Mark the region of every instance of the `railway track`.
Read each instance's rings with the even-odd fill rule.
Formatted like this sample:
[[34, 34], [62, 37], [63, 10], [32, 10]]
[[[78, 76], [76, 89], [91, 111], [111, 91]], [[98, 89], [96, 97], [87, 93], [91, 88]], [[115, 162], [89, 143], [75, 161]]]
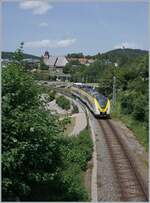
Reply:
[[[120, 201], [128, 201], [147, 202], [148, 200], [148, 190], [147, 183], [144, 182], [142, 178], [137, 169], [137, 167], [133, 157], [132, 158], [131, 153], [128, 149], [128, 148], [124, 142], [124, 140], [120, 135], [118, 131], [110, 119], [102, 119], [98, 120], [100, 126], [103, 132], [110, 155], [112, 164], [116, 175], [118, 184], [120, 187], [120, 192], [119, 197], [120, 195]], [[70, 94], [66, 93], [65, 94], [65, 95], [70, 97]]]
[[99, 124], [104, 134], [106, 141], [110, 154], [112, 162], [120, 188], [121, 197], [121, 201], [148, 201], [148, 192], [143, 183], [141, 179], [141, 178], [137, 172], [135, 164], [131, 157], [129, 152], [122, 139], [117, 130], [111, 121], [112, 120], [107, 120], [101, 119], [100, 121], [99, 119]]

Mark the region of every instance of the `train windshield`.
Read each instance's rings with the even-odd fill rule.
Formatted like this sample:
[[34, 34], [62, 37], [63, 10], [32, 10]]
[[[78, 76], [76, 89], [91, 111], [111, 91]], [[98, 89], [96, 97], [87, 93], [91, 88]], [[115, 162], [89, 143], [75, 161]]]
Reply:
[[105, 96], [101, 94], [99, 94], [95, 95], [95, 96], [99, 103], [101, 107], [101, 108], [105, 108], [106, 104], [107, 106], [107, 102], [108, 100], [106, 96], [105, 98]]

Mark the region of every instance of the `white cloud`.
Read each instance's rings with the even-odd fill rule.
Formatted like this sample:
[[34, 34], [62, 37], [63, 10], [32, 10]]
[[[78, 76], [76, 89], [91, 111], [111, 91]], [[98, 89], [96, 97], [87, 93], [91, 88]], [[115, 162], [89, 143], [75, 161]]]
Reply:
[[70, 46], [76, 42], [76, 39], [66, 39], [62, 40], [45, 40], [37, 41], [25, 42], [24, 47], [31, 48], [62, 48]]
[[41, 27], [47, 27], [48, 25], [48, 23], [44, 22], [42, 22], [38, 25]]
[[29, 1], [28, 0], [20, 2], [20, 8], [26, 10], [30, 10], [34, 13], [33, 14], [37, 15], [41, 15], [45, 13], [50, 9], [53, 8], [49, 3], [45, 1], [35, 0], [31, 0]]
[[138, 45], [134, 43], [128, 42], [123, 42], [119, 44], [115, 46], [114, 45], [114, 49], [117, 49], [125, 47], [126, 48], [130, 48], [137, 49], [138, 47]]

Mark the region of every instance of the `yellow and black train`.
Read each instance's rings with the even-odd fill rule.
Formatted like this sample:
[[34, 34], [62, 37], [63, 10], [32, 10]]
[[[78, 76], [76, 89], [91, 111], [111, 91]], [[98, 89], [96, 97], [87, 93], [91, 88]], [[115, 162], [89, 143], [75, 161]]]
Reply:
[[106, 97], [103, 95], [99, 93], [90, 86], [87, 85], [82, 83], [74, 83], [71, 89], [72, 89], [72, 94], [77, 97], [83, 102], [86, 104], [93, 114], [97, 117], [110, 117], [110, 100]]

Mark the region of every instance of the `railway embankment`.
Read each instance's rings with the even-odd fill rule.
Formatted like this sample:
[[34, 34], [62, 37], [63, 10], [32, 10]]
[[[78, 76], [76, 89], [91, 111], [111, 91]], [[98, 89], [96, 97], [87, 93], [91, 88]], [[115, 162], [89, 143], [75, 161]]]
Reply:
[[[70, 108], [68, 110], [64, 109], [57, 104], [56, 100], [54, 100], [48, 103], [48, 108], [52, 111], [62, 116], [68, 116], [69, 119], [70, 117], [70, 124], [67, 125], [66, 133], [70, 136], [76, 136], [80, 134], [80, 132], [84, 130], [87, 126], [87, 119], [85, 110], [81, 104], [75, 100], [65, 95], [65, 98], [70, 101]], [[77, 108], [76, 112], [74, 112], [74, 107]], [[61, 94], [59, 93], [59, 95], [63, 95]], [[69, 131], [68, 129], [69, 127]]]
[[[88, 124], [90, 131], [93, 144], [93, 150], [92, 159], [88, 161], [87, 166], [86, 172], [84, 172], [84, 181], [86, 185], [87, 190], [92, 201], [146, 201], [148, 198], [148, 155], [143, 146], [139, 142], [131, 130], [126, 127], [127, 126], [120, 121], [117, 121], [113, 119], [109, 120], [109, 121], [113, 127], [117, 132], [118, 139], [120, 144], [122, 145], [118, 145], [118, 141], [112, 141], [112, 145], [110, 148], [110, 143], [106, 137], [110, 137], [114, 136], [114, 130], [110, 128], [107, 133], [104, 131], [107, 131], [107, 120], [96, 119], [86, 107], [81, 104], [81, 102], [68, 97], [69, 100], [75, 104], [78, 108], [78, 112], [70, 117], [76, 118], [76, 121], [72, 130], [72, 135], [79, 135], [82, 130], [86, 128], [87, 124]], [[103, 128], [100, 124], [100, 122], [103, 122], [105, 130]]]
[[123, 122], [114, 120], [111, 120], [112, 125], [117, 129], [118, 135], [120, 135], [121, 142], [122, 142], [127, 152], [133, 168], [134, 168], [135, 172], [146, 195], [148, 198], [148, 179], [149, 181], [148, 174], [148, 154], [145, 149], [143, 145], [141, 145], [136, 137], [130, 129], [126, 127], [126, 126]]
[[[97, 195], [93, 193], [96, 193], [96, 188], [95, 186], [97, 178], [96, 173], [95, 154], [95, 150], [92, 154], [93, 149], [92, 144], [93, 142], [91, 138], [91, 131], [88, 124], [87, 112], [85, 108], [81, 102], [65, 95], [64, 96], [70, 101], [71, 107], [71, 108], [67, 110], [62, 109], [54, 100], [49, 103], [49, 107], [51, 111], [53, 111], [58, 114], [61, 115], [61, 119], [62, 119], [66, 116], [70, 119], [70, 123], [66, 125], [66, 129], [64, 132], [65, 135], [68, 135], [68, 139], [70, 139], [70, 142], [74, 143], [72, 149], [69, 149], [70, 153], [75, 153], [75, 157], [73, 162], [78, 162], [77, 167], [79, 168], [78, 175], [79, 183], [78, 183], [81, 188], [82, 184], [84, 189], [83, 190], [85, 189], [85, 195], [87, 192], [87, 200], [91, 201], [91, 196], [93, 200], [93, 194], [95, 195], [94, 200], [96, 200]], [[74, 113], [73, 107], [76, 107], [76, 111]], [[79, 139], [79, 144], [75, 145], [78, 141]], [[70, 166], [72, 165], [71, 161], [69, 164]], [[59, 95], [63, 95], [60, 92]], [[66, 158], [68, 159], [70, 160], [70, 158]], [[84, 163], [84, 167], [82, 166]], [[75, 175], [73, 176], [77, 176], [77, 174]], [[93, 162], [94, 159], [94, 164]]]
[[[96, 164], [97, 172], [97, 178], [95, 183], [97, 194], [97, 200], [100, 201], [147, 201], [148, 197], [148, 165], [145, 163], [148, 163], [148, 155], [144, 148], [138, 141], [132, 132], [122, 123], [114, 120], [96, 119], [90, 112], [88, 113], [92, 129], [96, 137], [95, 144], [96, 162], [93, 162], [93, 169]], [[110, 122], [113, 127], [110, 129], [106, 122]], [[117, 139], [115, 137], [114, 128], [117, 133]], [[99, 124], [102, 122], [103, 123], [103, 127]], [[121, 145], [117, 143], [121, 141]]]
[[75, 124], [73, 129], [71, 133], [70, 132], [70, 136], [76, 135], [74, 136], [76, 136], [87, 127], [87, 120], [86, 113], [83, 107], [82, 105], [81, 107], [81, 104], [75, 100], [72, 99], [68, 97], [68, 99], [76, 105], [78, 109], [78, 113], [75, 113], [70, 116], [71, 118], [75, 118]]
[[[147, 152], [149, 148], [148, 136], [149, 132], [148, 131], [148, 122], [145, 122], [144, 118], [143, 117], [141, 113], [140, 118], [140, 120], [134, 118], [132, 114], [124, 114], [121, 109], [120, 102], [116, 102], [115, 108], [111, 115], [113, 119], [114, 120], [119, 121], [117, 122], [121, 121], [132, 131], [134, 135], [137, 139], [140, 144], [144, 147]], [[142, 106], [143, 108], [143, 105]]]

